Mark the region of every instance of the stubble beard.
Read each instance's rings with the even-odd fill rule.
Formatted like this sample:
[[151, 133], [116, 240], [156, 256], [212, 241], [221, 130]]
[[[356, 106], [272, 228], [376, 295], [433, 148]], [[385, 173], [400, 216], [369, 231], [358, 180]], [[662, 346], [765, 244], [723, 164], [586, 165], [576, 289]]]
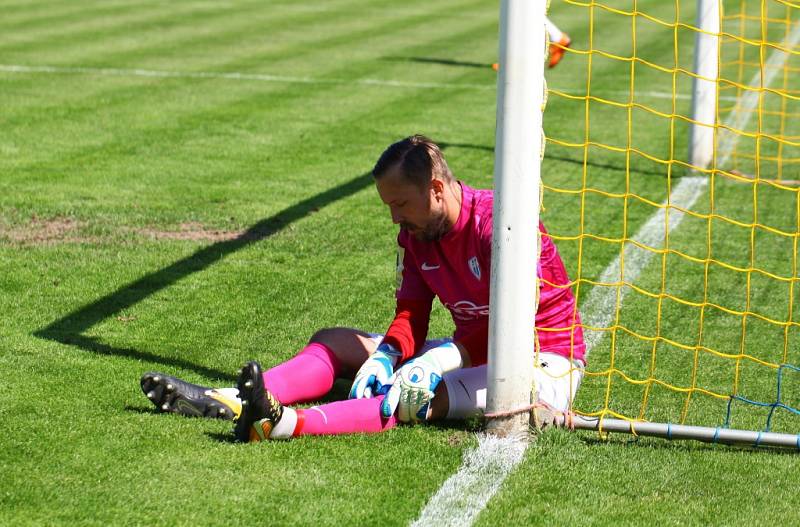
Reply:
[[403, 224], [401, 226], [410, 232], [416, 238], [420, 241], [427, 242], [432, 242], [440, 240], [453, 226], [447, 217], [447, 215], [443, 210], [434, 215], [428, 223], [423, 228], [419, 229], [414, 226]]

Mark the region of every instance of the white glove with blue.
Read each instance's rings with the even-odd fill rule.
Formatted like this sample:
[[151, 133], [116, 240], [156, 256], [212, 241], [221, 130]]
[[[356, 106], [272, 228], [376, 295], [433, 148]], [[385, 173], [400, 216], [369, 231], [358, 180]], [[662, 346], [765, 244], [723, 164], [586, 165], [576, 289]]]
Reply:
[[387, 419], [397, 411], [397, 419], [402, 422], [416, 422], [427, 419], [430, 402], [439, 383], [446, 372], [462, 367], [461, 352], [453, 342], [447, 342], [442, 345], [428, 351], [420, 356], [406, 362], [388, 381], [391, 387], [381, 405], [381, 415]]
[[390, 380], [395, 367], [401, 356], [401, 352], [389, 344], [382, 342], [377, 348], [361, 366], [356, 375], [348, 398], [354, 399], [369, 398], [386, 392], [389, 388]]

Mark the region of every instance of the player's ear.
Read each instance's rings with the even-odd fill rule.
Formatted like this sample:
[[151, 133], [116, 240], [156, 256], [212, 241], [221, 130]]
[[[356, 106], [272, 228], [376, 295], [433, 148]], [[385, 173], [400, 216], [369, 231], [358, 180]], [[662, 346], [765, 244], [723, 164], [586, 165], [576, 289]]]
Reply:
[[435, 199], [439, 200], [443, 198], [444, 188], [444, 182], [440, 179], [434, 177], [431, 181], [430, 186], [431, 191], [432, 195]]

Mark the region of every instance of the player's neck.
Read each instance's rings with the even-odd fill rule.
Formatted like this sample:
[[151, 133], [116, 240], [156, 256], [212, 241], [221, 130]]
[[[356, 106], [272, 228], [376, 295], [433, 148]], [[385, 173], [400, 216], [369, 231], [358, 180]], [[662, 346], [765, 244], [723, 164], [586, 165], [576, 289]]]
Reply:
[[463, 200], [463, 193], [462, 188], [459, 182], [454, 180], [447, 186], [448, 190], [445, 195], [445, 203], [448, 223], [453, 226], [457, 223], [460, 213]]

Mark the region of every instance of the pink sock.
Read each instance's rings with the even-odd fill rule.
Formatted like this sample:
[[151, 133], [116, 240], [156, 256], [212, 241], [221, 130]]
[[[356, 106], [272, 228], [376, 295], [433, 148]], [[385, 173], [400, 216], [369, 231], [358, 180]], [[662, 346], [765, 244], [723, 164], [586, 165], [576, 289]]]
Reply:
[[339, 361], [328, 347], [320, 343], [310, 343], [291, 359], [263, 373], [265, 387], [284, 405], [313, 401], [317, 400], [330, 391], [340, 371]]
[[380, 413], [380, 406], [383, 396], [367, 399], [353, 399], [334, 402], [306, 409], [297, 409], [298, 421], [293, 435], [333, 435], [357, 433], [374, 433], [383, 431], [393, 428], [396, 424], [396, 418], [393, 416], [387, 419], [382, 417]]

